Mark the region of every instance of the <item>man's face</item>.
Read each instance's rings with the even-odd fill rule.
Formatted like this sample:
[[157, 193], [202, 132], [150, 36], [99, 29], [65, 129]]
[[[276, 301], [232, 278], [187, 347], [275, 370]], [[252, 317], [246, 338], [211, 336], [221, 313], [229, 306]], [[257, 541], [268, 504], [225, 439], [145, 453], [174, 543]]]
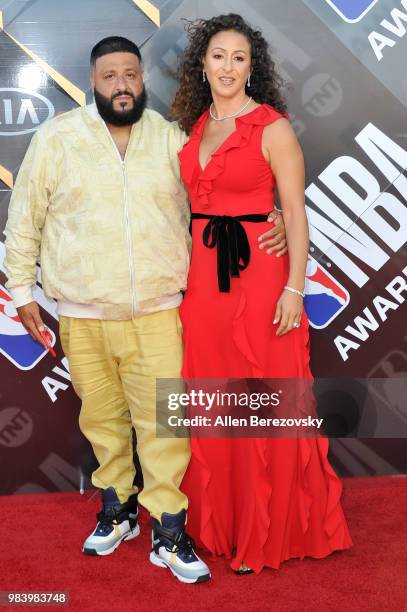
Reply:
[[99, 112], [104, 120], [115, 125], [130, 125], [139, 119], [145, 106], [145, 93], [142, 70], [139, 59], [135, 54], [127, 52], [114, 52], [102, 56], [97, 59], [91, 73], [91, 84], [95, 95], [95, 99]]

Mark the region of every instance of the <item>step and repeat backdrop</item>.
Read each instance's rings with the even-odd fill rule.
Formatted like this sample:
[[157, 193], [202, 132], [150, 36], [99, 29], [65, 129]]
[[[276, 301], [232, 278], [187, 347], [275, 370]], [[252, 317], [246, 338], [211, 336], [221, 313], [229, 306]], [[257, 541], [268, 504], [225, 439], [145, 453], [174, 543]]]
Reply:
[[[312, 337], [312, 367], [315, 376], [327, 379], [323, 404], [327, 413], [343, 420], [343, 432], [352, 431], [352, 438], [331, 439], [331, 462], [340, 475], [404, 474], [407, 469], [406, 437], [407, 421], [407, 259], [405, 246], [407, 238], [407, 70], [407, 0], [253, 0], [248, 1], [140, 0], [0, 0], [0, 495], [34, 491], [76, 490], [86, 488], [94, 465], [93, 453], [77, 427], [79, 404], [70, 383], [69, 366], [59, 345], [56, 304], [42, 293], [40, 269], [35, 294], [41, 306], [43, 319], [56, 336], [56, 359], [31, 340], [20, 323], [4, 283], [4, 229], [10, 197], [18, 170], [32, 135], [44, 121], [93, 99], [89, 84], [89, 53], [95, 42], [108, 35], [126, 36], [141, 46], [150, 106], [166, 116], [176, 85], [174, 75], [178, 59], [186, 43], [183, 19], [205, 18], [229, 12], [239, 13], [265, 33], [284, 79], [292, 124], [302, 144], [306, 161], [306, 200], [311, 236], [306, 302]], [[374, 378], [376, 398], [371, 407], [369, 437], [358, 436], [358, 415], [363, 414], [364, 391], [359, 380]], [[384, 417], [392, 422], [391, 437], [385, 436]]]

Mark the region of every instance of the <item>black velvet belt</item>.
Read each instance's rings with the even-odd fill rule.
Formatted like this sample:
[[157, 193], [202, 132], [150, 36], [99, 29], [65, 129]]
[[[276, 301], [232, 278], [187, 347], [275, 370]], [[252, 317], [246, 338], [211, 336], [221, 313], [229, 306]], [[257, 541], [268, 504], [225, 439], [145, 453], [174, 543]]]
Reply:
[[205, 227], [203, 233], [203, 242], [206, 247], [211, 248], [217, 247], [217, 262], [218, 284], [220, 292], [230, 292], [230, 277], [240, 277], [240, 272], [247, 268], [250, 261], [250, 247], [246, 232], [241, 223], [243, 221], [258, 223], [268, 220], [268, 214], [251, 214], [236, 216], [222, 216], [197, 213], [191, 213], [191, 219], [210, 219]]

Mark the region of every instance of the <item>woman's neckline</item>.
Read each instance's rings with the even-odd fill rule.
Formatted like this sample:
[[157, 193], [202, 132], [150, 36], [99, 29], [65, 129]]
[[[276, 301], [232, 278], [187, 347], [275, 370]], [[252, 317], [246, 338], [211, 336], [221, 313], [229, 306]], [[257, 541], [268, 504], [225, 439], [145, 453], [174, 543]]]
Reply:
[[[201, 134], [198, 145], [198, 165], [201, 172], [204, 172], [208, 166], [210, 164], [215, 153], [219, 151], [229, 139], [237, 131], [236, 127], [223, 141], [211, 154], [207, 162], [203, 168], [200, 161], [200, 148], [202, 141], [203, 135], [209, 116], [209, 107], [205, 112], [205, 117]], [[234, 118], [235, 122], [248, 116], [252, 114], [264, 106], [264, 104], [260, 104], [252, 110], [248, 112]]]

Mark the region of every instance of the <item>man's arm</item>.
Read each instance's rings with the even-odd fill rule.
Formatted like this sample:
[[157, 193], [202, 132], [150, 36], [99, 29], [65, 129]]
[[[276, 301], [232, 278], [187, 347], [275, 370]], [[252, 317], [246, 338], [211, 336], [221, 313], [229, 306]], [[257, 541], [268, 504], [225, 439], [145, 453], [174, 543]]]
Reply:
[[41, 131], [34, 135], [20, 168], [10, 202], [6, 227], [5, 231], [6, 237], [5, 245], [6, 253], [4, 264], [8, 278], [6, 285], [10, 292], [22, 323], [34, 340], [46, 346], [41, 336], [41, 330], [44, 326], [41, 319], [38, 305], [33, 299], [31, 289], [36, 282], [36, 265], [39, 259], [42, 229], [44, 225], [51, 194], [54, 188], [54, 182], [52, 176], [52, 158], [47, 159], [47, 145], [44, 141]]

